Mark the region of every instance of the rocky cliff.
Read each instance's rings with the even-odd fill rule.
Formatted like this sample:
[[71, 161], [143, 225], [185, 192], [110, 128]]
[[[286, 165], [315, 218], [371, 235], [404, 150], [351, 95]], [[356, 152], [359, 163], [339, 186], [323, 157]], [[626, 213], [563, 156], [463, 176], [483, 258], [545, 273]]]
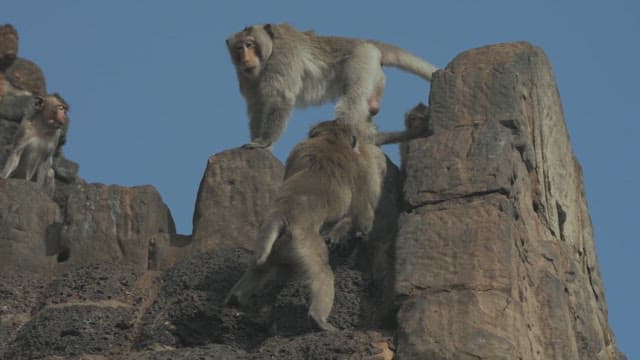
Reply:
[[[402, 172], [391, 164], [370, 241], [337, 249], [330, 255], [336, 276], [336, 302], [329, 321], [341, 330], [335, 333], [314, 332], [305, 318], [308, 299], [300, 282], [270, 286], [246, 308], [222, 307], [222, 299], [247, 265], [258, 226], [282, 176], [283, 165], [267, 151], [234, 149], [209, 157], [195, 204], [193, 235], [177, 235], [170, 212], [153, 186], [126, 187], [87, 183], [77, 176], [77, 165], [61, 156], [56, 159], [57, 188], [52, 200], [31, 183], [20, 180], [0, 180], [0, 358], [9, 359], [407, 359], [622, 359], [608, 324], [605, 298], [596, 256], [580, 168], [571, 149], [552, 70], [542, 50], [523, 42], [477, 48], [459, 55], [433, 78], [429, 103], [433, 136], [409, 142]], [[17, 34], [0, 28], [0, 71], [17, 86], [38, 93], [46, 93], [44, 77], [35, 63], [17, 57]], [[15, 119], [0, 119], [0, 165], [4, 162], [16, 126]]]

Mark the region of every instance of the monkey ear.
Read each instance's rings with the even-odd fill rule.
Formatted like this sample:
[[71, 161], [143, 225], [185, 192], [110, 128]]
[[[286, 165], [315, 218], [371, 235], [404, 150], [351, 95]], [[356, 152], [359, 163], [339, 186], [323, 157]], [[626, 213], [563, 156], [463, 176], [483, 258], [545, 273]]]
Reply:
[[41, 96], [38, 95], [34, 96], [34, 102], [33, 102], [35, 110], [40, 110], [43, 108], [44, 104], [44, 98]]
[[273, 34], [272, 24], [265, 24], [263, 28], [271, 38], [272, 40], [274, 37], [274, 32]]

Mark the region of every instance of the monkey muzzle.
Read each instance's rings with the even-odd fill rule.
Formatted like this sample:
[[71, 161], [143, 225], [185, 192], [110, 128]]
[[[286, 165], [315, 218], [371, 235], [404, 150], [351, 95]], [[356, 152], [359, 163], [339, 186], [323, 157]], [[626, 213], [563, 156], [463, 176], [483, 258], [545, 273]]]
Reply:
[[64, 126], [66, 122], [66, 120], [61, 120], [54, 118], [48, 120], [48, 124], [53, 127], [56, 128], [60, 128]]

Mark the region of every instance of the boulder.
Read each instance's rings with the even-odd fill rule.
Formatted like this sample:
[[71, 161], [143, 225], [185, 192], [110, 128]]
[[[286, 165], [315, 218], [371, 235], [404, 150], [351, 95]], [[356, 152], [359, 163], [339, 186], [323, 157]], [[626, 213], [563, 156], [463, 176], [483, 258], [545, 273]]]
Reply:
[[507, 43], [479, 48], [460, 54], [444, 69], [434, 75], [430, 97], [430, 119], [434, 132], [432, 137], [412, 141], [406, 160], [405, 200], [410, 206], [400, 217], [396, 253], [396, 295], [403, 299], [398, 315], [398, 355], [403, 358], [433, 358], [448, 359], [473, 358], [616, 359], [618, 355], [611, 330], [608, 326], [603, 286], [597, 262], [580, 167], [572, 152], [558, 92], [551, 68], [543, 51], [527, 43]]

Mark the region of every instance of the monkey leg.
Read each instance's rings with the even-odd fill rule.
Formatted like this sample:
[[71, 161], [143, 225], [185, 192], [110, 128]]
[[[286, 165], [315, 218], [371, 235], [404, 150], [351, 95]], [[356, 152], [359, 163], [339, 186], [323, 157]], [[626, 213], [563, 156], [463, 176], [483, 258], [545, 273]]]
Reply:
[[380, 70], [377, 74], [378, 78], [375, 83], [375, 88], [372, 96], [368, 99], [369, 113], [370, 117], [377, 115], [380, 109], [385, 85], [385, 76], [381, 67]]
[[[255, 115], [260, 117], [259, 119], [252, 116], [251, 121], [251, 130], [259, 128], [259, 136], [257, 137], [252, 136], [251, 142], [243, 147], [248, 148], [265, 148], [269, 147], [278, 140], [285, 128], [295, 103], [294, 99], [289, 99], [280, 104], [265, 105], [262, 112]], [[260, 122], [259, 126], [253, 122]]]
[[229, 292], [224, 301], [225, 305], [236, 304], [242, 306], [246, 305], [249, 298], [255, 293], [261, 290], [267, 282], [278, 269], [274, 266], [268, 265], [260, 267], [252, 266], [247, 270], [236, 284], [232, 288]]
[[328, 331], [335, 331], [336, 329], [327, 320], [332, 308], [334, 299], [334, 275], [328, 261], [328, 250], [319, 234], [315, 234], [310, 238], [306, 238], [306, 243], [300, 244], [303, 240], [293, 238], [293, 243], [301, 246], [296, 248], [297, 255], [299, 263], [305, 276], [308, 281], [311, 295], [311, 301], [308, 315], [321, 330]]
[[19, 163], [21, 154], [21, 149], [17, 150], [12, 151], [8, 159], [7, 160], [3, 169], [0, 173], [0, 178], [7, 179], [13, 172], [17, 167]]
[[351, 217], [345, 217], [336, 224], [332, 228], [327, 236], [328, 245], [332, 248], [343, 242], [351, 235], [351, 231], [353, 227], [353, 221]]
[[345, 93], [339, 100], [336, 106], [336, 117], [346, 123], [353, 125], [360, 125], [361, 123], [370, 121], [372, 111], [377, 113], [380, 104], [381, 90], [384, 86], [384, 75], [381, 68], [381, 55], [379, 50], [374, 46], [370, 44], [359, 44], [352, 54], [345, 65], [344, 73], [345, 75]]

